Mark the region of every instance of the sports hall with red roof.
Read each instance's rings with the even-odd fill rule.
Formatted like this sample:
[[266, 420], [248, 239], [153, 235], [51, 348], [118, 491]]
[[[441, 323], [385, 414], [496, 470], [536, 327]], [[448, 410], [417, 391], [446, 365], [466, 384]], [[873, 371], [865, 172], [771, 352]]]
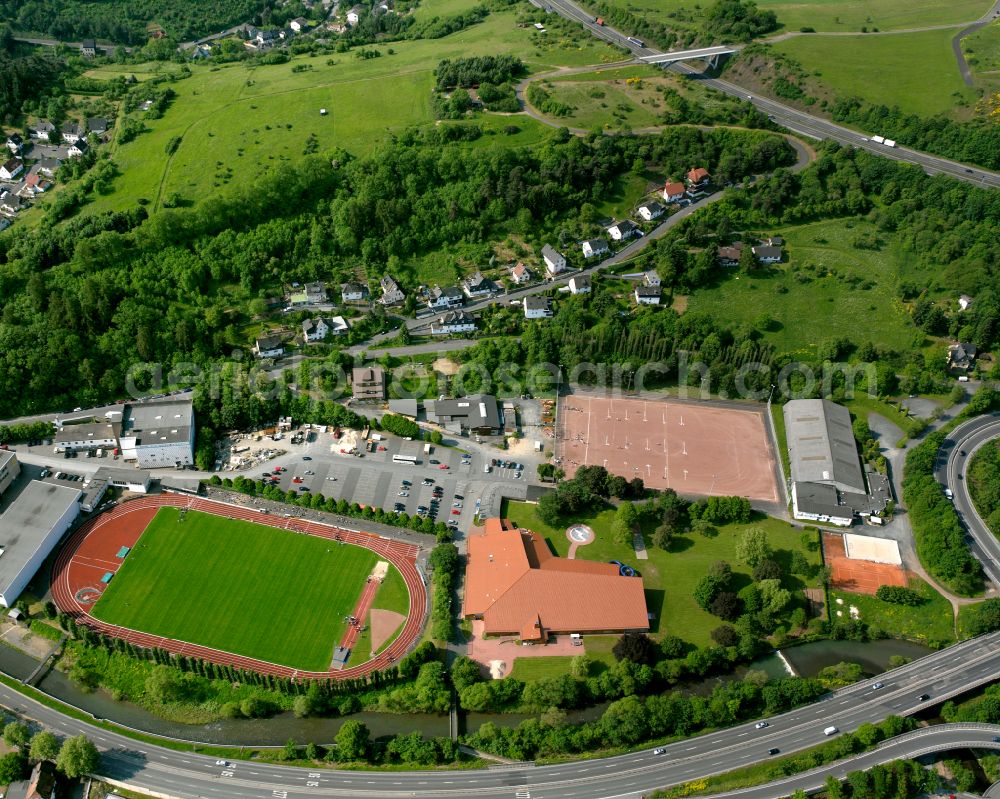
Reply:
[[506, 519], [486, 519], [484, 534], [469, 536], [468, 546], [463, 617], [484, 620], [486, 635], [517, 635], [521, 640], [544, 643], [553, 634], [585, 634], [648, 631], [649, 625], [642, 578], [620, 576], [618, 565], [563, 558], [553, 555], [541, 537], [530, 531], [519, 529]]

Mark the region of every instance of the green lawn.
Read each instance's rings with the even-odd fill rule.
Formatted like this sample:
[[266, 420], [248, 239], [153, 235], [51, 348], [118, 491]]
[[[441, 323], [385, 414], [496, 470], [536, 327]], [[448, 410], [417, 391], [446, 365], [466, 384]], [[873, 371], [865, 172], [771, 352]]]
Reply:
[[405, 616], [409, 613], [410, 601], [409, 594], [405, 582], [397, 569], [390, 565], [388, 573], [377, 593], [372, 607], [379, 609], [397, 612]]
[[[955, 640], [952, 609], [950, 603], [927, 583], [918, 578], [911, 578], [910, 587], [924, 596], [924, 603], [914, 607], [886, 603], [871, 596], [831, 590], [831, 612], [834, 616], [839, 609], [843, 612], [843, 618], [848, 618], [850, 606], [857, 606], [861, 620], [893, 637], [899, 637], [921, 642], [947, 644]], [[843, 599], [843, 605], [836, 604], [837, 598]]]
[[814, 357], [817, 346], [843, 336], [858, 345], [870, 340], [879, 345], [905, 351], [911, 348], [915, 331], [908, 311], [898, 300], [897, 285], [904, 270], [908, 279], [924, 279], [910, 256], [886, 248], [880, 251], [855, 248], [852, 243], [857, 235], [874, 233], [874, 227], [864, 222], [833, 220], [767, 232], [780, 233], [786, 239], [786, 263], [761, 268], [749, 278], [737, 270], [727, 270], [717, 285], [700, 289], [688, 298], [688, 311], [709, 314], [719, 325], [734, 326], [752, 324], [763, 316], [771, 318], [764, 337], [781, 353], [797, 354], [807, 359]]
[[978, 81], [983, 81], [994, 86], [1000, 82], [1000, 25], [993, 23], [982, 28], [973, 34], [963, 39], [962, 44], [967, 60]]
[[306, 670], [325, 670], [346, 626], [342, 619], [353, 610], [366, 578], [378, 558], [372, 551], [348, 545], [333, 545], [325, 540], [207, 514], [189, 512], [181, 522], [177, 508], [161, 508], [94, 608], [93, 616], [105, 622]]
[[902, 107], [908, 112], [924, 116], [953, 111], [959, 102], [974, 104], [977, 98], [975, 90], [965, 85], [960, 76], [950, 44], [955, 30], [936, 30], [902, 35], [800, 36], [772, 45], [776, 50], [792, 57], [824, 84], [840, 96], [858, 96], [870, 102]]
[[[820, 552], [806, 550], [800, 541], [801, 532], [785, 522], [771, 518], [761, 518], [748, 525], [733, 524], [720, 527], [716, 536], [709, 538], [693, 535], [679, 537], [669, 552], [652, 547], [647, 537], [648, 561], [637, 561], [632, 547], [616, 545], [608, 534], [615, 512], [607, 510], [585, 518], [567, 520], [566, 525], [580, 520], [595, 529], [596, 541], [577, 550], [577, 558], [601, 561], [619, 560], [636, 568], [644, 580], [648, 610], [656, 615], [651, 624], [654, 635], [672, 634], [697, 645], [711, 644], [709, 633], [722, 623], [720, 619], [702, 610], [693, 597], [694, 587], [715, 561], [724, 560], [731, 563], [740, 588], [750, 581], [748, 569], [736, 563], [735, 548], [738, 535], [749, 526], [760, 526], [768, 533], [769, 543], [777, 553], [779, 562], [787, 564], [793, 551], [802, 551], [814, 568], [814, 575], [807, 580], [794, 576], [786, 579], [786, 587], [796, 589], [819, 586]], [[564, 526], [553, 528], [538, 519], [535, 505], [507, 500], [501, 513], [520, 526], [533, 530], [544, 537], [553, 551], [563, 557], [568, 553], [569, 545]], [[527, 665], [525, 669], [543, 668]]]
[[946, 4], [936, 0], [880, 0], [876, 3], [865, 0], [765, 0], [758, 4], [763, 8], [775, 11], [780, 22], [789, 30], [796, 30], [806, 25], [818, 31], [833, 31], [837, 32], [858, 31], [864, 26], [881, 30], [905, 29], [941, 24], [960, 23], [975, 20], [989, 8], [989, 3], [982, 0], [961, 0]]

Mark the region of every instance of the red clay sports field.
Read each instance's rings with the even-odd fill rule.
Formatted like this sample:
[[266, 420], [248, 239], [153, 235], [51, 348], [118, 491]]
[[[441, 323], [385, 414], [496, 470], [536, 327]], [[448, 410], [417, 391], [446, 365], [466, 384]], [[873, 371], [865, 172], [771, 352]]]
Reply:
[[762, 410], [704, 402], [615, 398], [576, 393], [559, 397], [556, 453], [566, 474], [572, 476], [580, 465], [603, 465], [612, 473], [631, 479], [639, 476], [649, 488], [671, 488], [683, 494], [727, 496], [742, 496], [765, 502], [779, 502], [775, 457], [771, 448]]
[[[52, 592], [57, 608], [93, 629], [146, 648], [159, 647], [172, 653], [282, 677], [326, 678], [343, 679], [357, 677], [389, 666], [403, 657], [422, 632], [427, 597], [424, 582], [416, 567], [417, 547], [411, 544], [313, 522], [258, 513], [247, 508], [181, 494], [161, 494], [130, 500], [87, 521], [71, 538], [59, 554], [53, 571]], [[123, 547], [133, 547], [159, 509], [164, 506], [173, 506], [348, 543], [369, 549], [395, 566], [403, 577], [410, 595], [410, 612], [400, 634], [388, 648], [367, 662], [348, 668], [318, 672], [304, 671], [231, 653], [104, 623], [90, 615], [89, 610], [100, 597], [103, 586], [102, 576], [119, 568], [124, 562], [115, 555]], [[354, 617], [363, 619], [374, 596], [374, 586], [368, 582], [360, 591]], [[345, 634], [340, 646], [353, 647], [358, 632], [352, 626]]]

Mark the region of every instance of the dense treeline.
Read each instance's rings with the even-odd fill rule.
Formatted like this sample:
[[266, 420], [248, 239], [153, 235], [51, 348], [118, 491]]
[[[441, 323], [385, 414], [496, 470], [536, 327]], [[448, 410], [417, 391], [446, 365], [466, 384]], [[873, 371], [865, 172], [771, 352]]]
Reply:
[[938, 787], [940, 780], [938, 774], [914, 760], [901, 760], [883, 764], [877, 764], [868, 769], [849, 772], [843, 782], [831, 777], [827, 779], [825, 792], [828, 799], [896, 799], [900, 797], [911, 797], [926, 794]]
[[451, 639], [453, 630], [453, 601], [459, 575], [460, 563], [458, 551], [453, 543], [439, 543], [431, 552], [428, 563], [432, 571], [432, 585], [431, 634], [436, 640], [447, 641]]
[[903, 489], [920, 559], [931, 574], [958, 593], [968, 595], [976, 592], [981, 587], [982, 577], [981, 563], [971, 554], [964, 533], [952, 503], [944, 496], [942, 487], [934, 477], [934, 468], [939, 449], [946, 436], [945, 432], [935, 432], [908, 453], [904, 472]]
[[995, 441], [980, 448], [972, 460], [967, 476], [968, 484], [976, 509], [994, 534], [1000, 534], [1000, 448]]
[[130, 45], [144, 44], [149, 37], [148, 25], [152, 22], [160, 24], [167, 34], [178, 39], [194, 38], [219, 31], [231, 25], [260, 19], [261, 12], [270, 4], [270, 0], [203, 0], [193, 3], [188, 0], [115, 0], [97, 3], [80, 0], [0, 0], [0, 21], [7, 22], [18, 32], [44, 34], [63, 41], [78, 41], [85, 38], [95, 38]]
[[0, 50], [0, 122], [11, 124], [20, 121], [26, 102], [36, 105], [47, 96], [56, 85], [65, 68], [60, 61], [50, 56], [41, 55], [16, 56]]
[[502, 84], [522, 75], [525, 71], [524, 65], [519, 57], [507, 55], [497, 56], [478, 56], [453, 60], [447, 59], [440, 61], [435, 71], [438, 89], [443, 90], [458, 87], [469, 88], [482, 83]]

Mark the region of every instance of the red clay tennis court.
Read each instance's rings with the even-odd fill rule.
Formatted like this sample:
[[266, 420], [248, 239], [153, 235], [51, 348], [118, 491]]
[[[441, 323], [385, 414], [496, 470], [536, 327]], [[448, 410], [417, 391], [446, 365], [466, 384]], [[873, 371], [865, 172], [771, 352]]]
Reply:
[[729, 496], [742, 496], [766, 502], [780, 502], [775, 471], [775, 462], [762, 411], [700, 402], [614, 398], [572, 394], [559, 398], [556, 452], [566, 473], [572, 476], [580, 465], [598, 465], [629, 479], [640, 476], [646, 485], [655, 489], [672, 488], [683, 494]]
[[831, 570], [831, 586], [837, 589], [855, 593], [860, 593], [874, 596], [880, 585], [890, 585], [906, 587], [908, 583], [907, 573], [903, 567], [891, 564], [877, 563], [869, 560], [853, 559], [847, 557], [842, 534], [834, 533], [823, 533], [824, 560]]

